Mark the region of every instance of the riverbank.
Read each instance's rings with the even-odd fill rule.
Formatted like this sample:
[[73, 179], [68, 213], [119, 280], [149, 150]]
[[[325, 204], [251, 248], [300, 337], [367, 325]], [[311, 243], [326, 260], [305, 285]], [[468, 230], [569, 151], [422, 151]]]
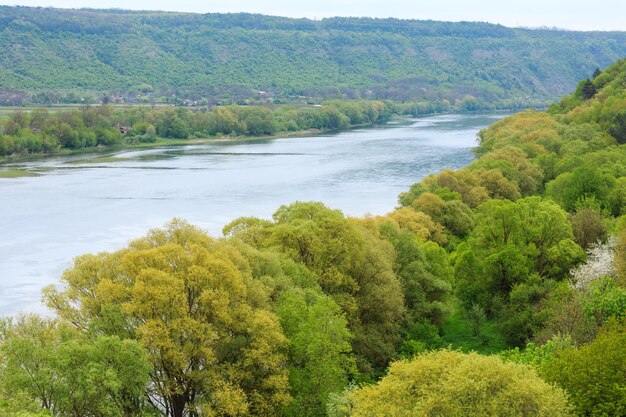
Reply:
[[123, 151], [150, 149], [162, 147], [196, 145], [209, 143], [259, 141], [286, 138], [304, 138], [314, 136], [339, 133], [361, 128], [382, 126], [394, 120], [409, 119], [414, 116], [400, 115], [394, 115], [390, 119], [380, 123], [369, 124], [365, 123], [355, 124], [345, 128], [335, 129], [311, 129], [292, 131], [282, 131], [272, 135], [246, 136], [234, 136], [226, 135], [213, 137], [199, 138], [177, 139], [158, 137], [154, 142], [128, 143], [105, 146], [101, 145], [87, 148], [75, 149], [63, 149], [50, 153], [35, 153], [0, 156], [0, 178], [16, 178], [24, 176], [35, 176], [39, 174], [33, 172], [19, 169], [2, 169], [8, 165], [30, 162], [52, 157], [82, 155], [102, 155], [98, 157], [80, 160], [88, 164], [90, 160], [97, 162], [106, 162], [102, 159], [108, 157], [106, 155]]
[[359, 124], [345, 129], [311, 129], [299, 131], [287, 132], [281, 132], [273, 135], [255, 136], [223, 136], [203, 138], [176, 139], [158, 138], [154, 142], [121, 144], [108, 146], [99, 146], [77, 149], [61, 149], [55, 152], [49, 153], [38, 153], [20, 154], [0, 157], [0, 178], [9, 178], [20, 177], [16, 174], [20, 169], [2, 170], [3, 166], [35, 161], [51, 157], [81, 155], [104, 155], [122, 151], [147, 149], [171, 146], [184, 146], [210, 143], [229, 142], [241, 142], [257, 140], [269, 140], [282, 138], [303, 137], [307, 137], [325, 134], [330, 134], [368, 126], [372, 125]]
[[[275, 108], [233, 106], [219, 107], [207, 112], [193, 112], [183, 108], [148, 109], [144, 108], [121, 109], [109, 107], [85, 107], [78, 110], [67, 110], [51, 113], [44, 109], [36, 109], [31, 112], [15, 113], [0, 123], [0, 165], [17, 164], [54, 156], [62, 156], [86, 154], [105, 154], [124, 150], [145, 149], [166, 146], [183, 146], [218, 141], [244, 141], [309, 136], [333, 133], [371, 126], [380, 126], [396, 118], [427, 117], [432, 115], [449, 113], [449, 109], [419, 113], [409, 104], [369, 101], [335, 101], [319, 106], [299, 107], [279, 106]], [[475, 112], [463, 111], [454, 114], [471, 114]], [[226, 136], [219, 132], [231, 132]]]

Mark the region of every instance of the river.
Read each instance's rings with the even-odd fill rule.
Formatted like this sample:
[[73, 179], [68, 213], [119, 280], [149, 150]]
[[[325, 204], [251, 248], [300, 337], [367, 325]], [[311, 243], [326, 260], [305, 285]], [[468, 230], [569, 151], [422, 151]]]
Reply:
[[21, 168], [39, 172], [40, 176], [0, 180], [0, 315], [11, 315], [20, 312], [46, 312], [40, 301], [40, 291], [45, 286], [56, 282], [77, 255], [121, 248], [129, 241], [144, 234], [150, 228], [159, 227], [174, 217], [183, 218], [219, 237], [223, 225], [240, 216], [269, 217], [280, 205], [298, 201], [320, 201], [349, 215], [384, 214], [396, 207], [398, 194], [425, 176], [449, 168], [460, 168], [472, 161], [471, 147], [476, 146], [476, 132], [503, 116], [499, 114], [441, 115], [392, 122], [380, 127], [359, 129], [329, 135], [266, 140], [215, 142], [198, 145], [122, 151], [97, 160], [101, 155], [84, 155], [50, 158], [19, 164]]

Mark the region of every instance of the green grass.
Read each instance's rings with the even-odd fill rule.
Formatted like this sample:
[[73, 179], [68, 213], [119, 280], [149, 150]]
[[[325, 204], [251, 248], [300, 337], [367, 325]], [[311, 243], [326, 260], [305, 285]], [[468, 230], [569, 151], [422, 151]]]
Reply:
[[0, 170], [0, 178], [12, 178], [29, 177], [38, 176], [39, 174], [30, 171], [13, 169], [8, 169], [10, 170]]
[[127, 158], [123, 158], [112, 156], [104, 156], [100, 157], [96, 157], [83, 159], [65, 162], [67, 164], [89, 164], [104, 163], [108, 163], [119, 162], [128, 160]]
[[494, 322], [490, 320], [486, 321], [481, 327], [479, 336], [472, 335], [472, 326], [469, 320], [464, 317], [458, 303], [452, 304], [452, 313], [443, 324], [443, 338], [445, 346], [449, 345], [454, 349], [459, 349], [465, 352], [475, 351], [481, 354], [493, 354], [509, 348], [498, 331]]

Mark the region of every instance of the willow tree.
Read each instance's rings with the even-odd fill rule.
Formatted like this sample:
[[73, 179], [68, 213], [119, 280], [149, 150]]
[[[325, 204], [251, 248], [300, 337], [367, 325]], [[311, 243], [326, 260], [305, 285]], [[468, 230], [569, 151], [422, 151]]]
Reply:
[[266, 308], [267, 302], [263, 289], [253, 281], [241, 255], [236, 249], [222, 242], [215, 241], [199, 230], [183, 222], [173, 221], [164, 229], [151, 231], [146, 237], [132, 242], [127, 248], [117, 252], [83, 256], [76, 259], [73, 267], [63, 275], [64, 289], [48, 288], [44, 296], [47, 304], [77, 327], [101, 333], [136, 339], [144, 348], [152, 365], [151, 382], [147, 387], [149, 400], [165, 415], [174, 417], [208, 415], [240, 415], [269, 416], [289, 400], [287, 371], [284, 366], [286, 342], [276, 316]]
[[503, 362], [500, 358], [493, 356], [482, 356], [475, 353], [466, 354], [459, 352], [444, 350], [420, 355], [409, 361], [400, 361], [392, 364], [387, 375], [377, 384], [362, 387], [347, 393], [344, 398], [330, 405], [330, 415], [341, 415], [353, 417], [446, 416], [486, 417], [493, 416], [528, 416], [563, 417], [572, 415], [564, 392], [540, 379], [535, 371], [524, 365]]
[[533, 308], [543, 300], [555, 282], [564, 279], [571, 268], [584, 258], [584, 252], [573, 240], [572, 230], [565, 213], [556, 203], [536, 197], [527, 197], [516, 202], [505, 200], [490, 200], [478, 208], [477, 225], [472, 231], [468, 240], [459, 246], [455, 259], [456, 290], [465, 308], [470, 309], [473, 304], [478, 304], [499, 321], [502, 332], [512, 345], [522, 345], [537, 329], [540, 324]]

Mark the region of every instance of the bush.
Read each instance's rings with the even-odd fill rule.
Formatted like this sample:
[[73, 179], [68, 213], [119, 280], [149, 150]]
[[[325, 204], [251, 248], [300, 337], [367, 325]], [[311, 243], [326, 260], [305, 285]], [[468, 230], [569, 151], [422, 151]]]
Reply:
[[541, 368], [541, 374], [545, 376], [548, 381], [556, 383], [567, 391], [572, 403], [575, 407], [578, 414], [585, 416], [621, 416], [626, 415], [626, 358], [626, 327], [622, 325], [614, 325], [608, 330], [602, 333], [592, 342], [578, 349], [570, 348], [557, 355], [555, 359], [548, 362]]
[[528, 416], [549, 416], [554, 417], [571, 415], [571, 409], [562, 390], [550, 385], [539, 378], [535, 371], [523, 365], [503, 362], [500, 358], [493, 356], [482, 356], [475, 353], [466, 354], [448, 350], [443, 350], [419, 355], [411, 361], [400, 361], [392, 364], [388, 373], [378, 384], [362, 387], [346, 394], [351, 409], [345, 410], [350, 417], [373, 416]]

